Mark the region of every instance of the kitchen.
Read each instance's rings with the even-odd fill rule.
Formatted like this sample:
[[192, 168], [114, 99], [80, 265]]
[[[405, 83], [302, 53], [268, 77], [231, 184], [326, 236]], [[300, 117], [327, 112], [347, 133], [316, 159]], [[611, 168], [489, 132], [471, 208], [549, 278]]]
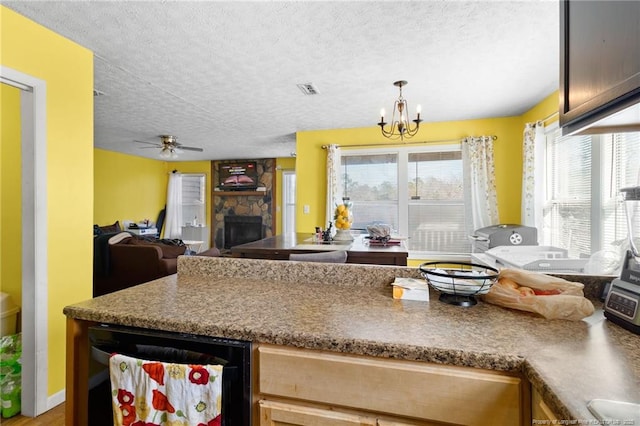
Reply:
[[[85, 322], [102, 322], [256, 342], [254, 357], [260, 360], [257, 374], [254, 398], [262, 398], [262, 414], [258, 414], [259, 404], [254, 404], [254, 418], [302, 410], [307, 419], [320, 418], [329, 411], [341, 411], [344, 416], [363, 416], [381, 424], [452, 420], [464, 424], [496, 424], [491, 417], [477, 417], [483, 406], [468, 404], [469, 410], [452, 410], [444, 391], [439, 401], [450, 409], [444, 414], [427, 405], [422, 413], [398, 408], [386, 411], [399, 417], [388, 419], [362, 400], [337, 401], [328, 397], [321, 399], [305, 387], [299, 395], [274, 385], [269, 368], [277, 368], [282, 359], [295, 360], [297, 356], [314, 358], [317, 350], [331, 362], [342, 362], [326, 353], [346, 353], [388, 361], [393, 358], [435, 364], [502, 372], [510, 396], [502, 407], [491, 407], [491, 415], [504, 415], [504, 424], [525, 424], [545, 412], [549, 423], [554, 419], [577, 423], [596, 422], [594, 415], [587, 405], [598, 399], [639, 402], [640, 364], [636, 354], [638, 336], [606, 320], [598, 300], [608, 278], [581, 277], [587, 295], [599, 309], [584, 321], [544, 321], [538, 317], [482, 304], [466, 310], [433, 301], [426, 308], [416, 303], [394, 303], [390, 297], [388, 271], [365, 265], [317, 265], [310, 269], [300, 265], [248, 259], [192, 259], [180, 259], [179, 275], [127, 290], [118, 296], [148, 306], [144, 313], [131, 312], [130, 305], [118, 306], [118, 298], [88, 301], [67, 308], [70, 351], [68, 359], [69, 380], [68, 417], [79, 424], [86, 415], [76, 393], [82, 395], [85, 384], [77, 382], [78, 366], [87, 365], [87, 354], [80, 349], [89, 343]], [[635, 81], [635, 86], [623, 96], [599, 93], [593, 96], [601, 104], [586, 112], [569, 102], [561, 102], [560, 121], [563, 127], [593, 130], [601, 125], [596, 121], [638, 102], [640, 70], [634, 69], [635, 76], [623, 80], [622, 87]], [[562, 95], [573, 102], [572, 95], [582, 76], [569, 73], [567, 80], [563, 80]], [[228, 282], [240, 283], [262, 297], [247, 300], [239, 296]], [[208, 302], [194, 297], [215, 287], [217, 303], [212, 308]], [[314, 284], [304, 285], [304, 296], [300, 285], [292, 286], [299, 273]], [[354, 277], [367, 277], [375, 290], [361, 287]], [[447, 369], [425, 377], [454, 374]], [[290, 348], [306, 349], [313, 352], [288, 352]], [[568, 38], [562, 43], [579, 43], [581, 39]], [[637, 122], [618, 124], [633, 128]], [[416, 274], [410, 269], [399, 273]], [[332, 408], [336, 405], [346, 405], [339, 410]], [[225, 312], [216, 312], [222, 304]], [[290, 374], [296, 382], [294, 368]]]

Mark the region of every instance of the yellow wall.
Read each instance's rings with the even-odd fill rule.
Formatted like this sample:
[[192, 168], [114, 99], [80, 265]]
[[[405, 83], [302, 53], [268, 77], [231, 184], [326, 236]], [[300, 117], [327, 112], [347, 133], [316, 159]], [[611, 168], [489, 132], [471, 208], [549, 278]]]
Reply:
[[545, 118], [555, 113], [553, 117], [549, 118], [545, 123], [547, 126], [552, 123], [558, 121], [559, 117], [557, 116], [559, 104], [559, 92], [557, 91], [548, 96], [531, 109], [521, 116], [523, 130], [525, 124], [529, 122], [536, 122]]
[[[522, 140], [525, 123], [541, 120], [558, 111], [558, 92], [555, 91], [521, 116], [451, 122], [425, 123], [420, 131], [422, 140], [433, 140], [460, 139], [466, 136], [495, 135], [499, 138], [495, 143], [496, 180], [500, 218], [501, 223], [521, 223]], [[326, 226], [324, 206], [326, 196], [325, 181], [326, 151], [320, 147], [327, 144], [350, 145], [360, 145], [380, 143], [381, 147], [388, 146], [388, 141], [380, 135], [379, 128], [344, 129], [298, 132], [296, 149], [297, 209], [297, 232], [307, 232], [317, 226]], [[408, 261], [410, 266], [417, 266], [425, 260], [419, 259]], [[302, 208], [306, 204], [310, 206], [310, 214], [304, 214]], [[557, 115], [546, 121], [547, 126], [558, 119]]]
[[129, 220], [137, 222], [147, 219], [155, 222], [160, 211], [165, 206], [168, 176], [166, 162], [98, 149], [94, 149], [94, 223], [102, 226], [111, 224], [118, 220], [122, 226], [124, 220]]
[[99, 149], [94, 149], [94, 223], [102, 226], [112, 224], [118, 219], [122, 227], [124, 219], [137, 222], [147, 219], [155, 222], [161, 209], [166, 205], [167, 186], [169, 173], [173, 170], [177, 170], [182, 173], [200, 173], [205, 174], [207, 191], [206, 198], [206, 223], [210, 226], [211, 203], [210, 198], [211, 178], [211, 161], [200, 161], [168, 162], [130, 155]]
[[[500, 221], [504, 223], [518, 223], [520, 219], [520, 192], [522, 169], [522, 136], [523, 124], [521, 116], [475, 120], [432, 123], [421, 125], [420, 138], [429, 141], [454, 139], [459, 140], [466, 136], [494, 135], [498, 136], [494, 151], [496, 167], [496, 180]], [[334, 144], [343, 145], [359, 145], [380, 143], [380, 148], [388, 145], [389, 141], [382, 136], [379, 127], [298, 132], [296, 149], [297, 191], [297, 232], [309, 232], [316, 226], [327, 226], [324, 211], [326, 192], [324, 185], [326, 178], [326, 150], [322, 149], [322, 145]], [[303, 214], [303, 205], [310, 205], [310, 214]]]
[[21, 246], [21, 179], [20, 128], [21, 124], [20, 113], [20, 90], [0, 83], [0, 290], [10, 295], [12, 302], [20, 306], [22, 293], [21, 282], [21, 251], [17, 249]]
[[0, 37], [2, 54], [0, 58], [2, 65], [46, 81], [47, 198], [48, 258], [48, 394], [52, 395], [65, 387], [65, 318], [62, 312], [64, 306], [90, 298], [92, 293], [92, 248], [93, 192], [93, 53], [0, 5]]

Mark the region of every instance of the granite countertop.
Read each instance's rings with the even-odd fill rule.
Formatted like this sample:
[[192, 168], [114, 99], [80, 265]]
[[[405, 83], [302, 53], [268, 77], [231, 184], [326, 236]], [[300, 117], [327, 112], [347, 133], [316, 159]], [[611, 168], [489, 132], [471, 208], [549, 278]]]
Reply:
[[560, 419], [595, 421], [586, 405], [591, 399], [598, 398], [639, 403], [640, 399], [640, 337], [604, 319], [600, 304], [596, 301], [596, 313], [581, 321], [547, 320], [534, 314], [502, 308], [482, 302], [468, 309], [438, 302], [438, 293], [431, 291], [431, 302], [393, 300], [390, 283], [396, 276], [419, 277], [416, 268], [366, 265], [341, 265], [229, 258], [179, 257], [178, 274], [65, 307], [64, 314], [77, 319], [307, 348], [507, 371], [522, 371]]

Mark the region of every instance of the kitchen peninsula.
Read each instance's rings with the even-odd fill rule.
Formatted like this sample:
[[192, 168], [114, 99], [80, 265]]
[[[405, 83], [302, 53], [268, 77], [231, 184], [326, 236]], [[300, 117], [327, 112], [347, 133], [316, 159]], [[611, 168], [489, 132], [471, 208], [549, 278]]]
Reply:
[[[416, 268], [363, 265], [314, 264], [251, 259], [179, 257], [178, 274], [66, 307], [67, 324], [67, 425], [85, 425], [88, 352], [87, 327], [95, 322], [249, 341], [254, 344], [254, 425], [305, 424], [276, 418], [294, 413], [304, 419], [321, 419], [330, 414], [365, 420], [360, 424], [426, 425], [433, 421], [479, 425], [531, 425], [531, 401], [543, 403], [556, 418], [597, 425], [586, 404], [594, 397], [640, 403], [640, 337], [604, 320], [601, 310], [583, 321], [546, 320], [532, 314], [501, 308], [481, 302], [469, 309], [440, 303], [434, 291], [429, 302], [392, 300], [390, 283], [396, 276], [419, 277]], [[396, 391], [406, 399], [390, 404], [373, 396], [381, 390], [392, 396]], [[306, 387], [303, 376], [321, 371], [329, 378]], [[324, 383], [335, 385], [332, 392], [313, 393]], [[353, 383], [369, 384], [359, 390]], [[360, 372], [375, 372], [380, 374], [356, 374]], [[381, 376], [379, 384], [370, 381]]]
[[312, 234], [298, 233], [289, 235], [280, 235], [231, 247], [232, 257], [279, 260], [288, 260], [291, 253], [313, 253], [336, 250], [347, 250], [347, 263], [407, 266], [408, 252], [403, 240], [399, 244], [379, 245], [372, 245], [364, 234], [354, 234], [354, 241], [313, 242]]

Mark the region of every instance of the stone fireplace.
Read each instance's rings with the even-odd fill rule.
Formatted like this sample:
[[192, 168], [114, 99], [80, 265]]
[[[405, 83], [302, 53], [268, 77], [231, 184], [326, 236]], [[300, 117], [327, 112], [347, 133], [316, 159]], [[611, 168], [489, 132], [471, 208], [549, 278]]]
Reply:
[[[233, 191], [227, 192], [218, 190], [219, 180], [219, 166], [236, 160], [211, 161], [212, 190], [211, 194], [212, 206], [212, 240], [219, 249], [228, 250], [228, 241], [226, 221], [233, 217], [232, 222], [241, 218], [252, 217], [261, 218], [261, 235], [258, 239], [270, 237], [275, 235], [275, 207], [274, 192], [276, 187], [275, 180], [275, 159], [255, 159], [258, 175], [258, 186], [263, 189], [259, 191]], [[234, 235], [242, 237], [242, 233], [246, 232], [255, 235], [257, 226], [253, 223], [246, 226], [256, 226], [254, 230], [250, 231], [235, 224], [229, 226], [239, 228], [234, 231]], [[256, 218], [247, 220], [257, 222]]]
[[224, 217], [224, 249], [230, 249], [234, 246], [258, 240], [264, 238], [264, 233], [262, 220], [262, 216], [234, 216], [228, 215]]

